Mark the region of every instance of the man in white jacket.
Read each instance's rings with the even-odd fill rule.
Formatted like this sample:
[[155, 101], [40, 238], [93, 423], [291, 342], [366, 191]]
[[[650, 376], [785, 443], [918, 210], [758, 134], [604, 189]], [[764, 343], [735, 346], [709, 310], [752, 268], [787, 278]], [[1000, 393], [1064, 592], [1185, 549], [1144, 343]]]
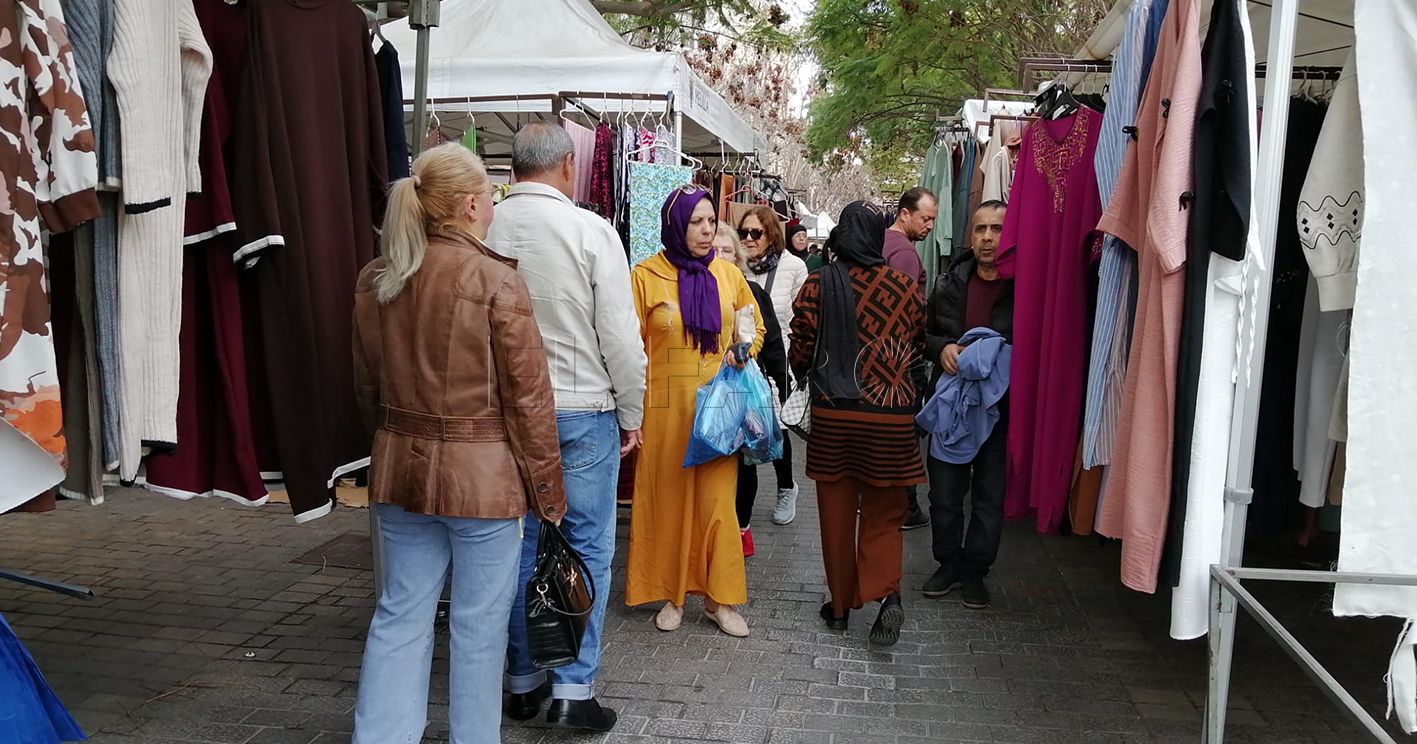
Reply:
[[509, 717], [525, 721], [537, 715], [548, 696], [553, 699], [546, 721], [556, 726], [606, 732], [614, 726], [616, 713], [595, 701], [592, 688], [599, 663], [603, 620], [610, 589], [610, 566], [615, 546], [616, 488], [621, 456], [641, 445], [647, 361], [631, 291], [628, 261], [617, 233], [607, 220], [571, 202], [576, 170], [572, 140], [560, 126], [536, 122], [518, 131], [513, 143], [513, 170], [518, 182], [499, 206], [487, 243], [495, 252], [518, 261], [518, 270], [528, 286], [547, 354], [555, 394], [567, 503], [561, 531], [586, 562], [597, 593], [576, 663], [547, 672], [532, 666], [524, 617], [525, 585], [534, 569], [540, 524], [534, 519], [527, 519], [517, 597], [511, 616], [506, 691], [512, 693], [505, 707]]

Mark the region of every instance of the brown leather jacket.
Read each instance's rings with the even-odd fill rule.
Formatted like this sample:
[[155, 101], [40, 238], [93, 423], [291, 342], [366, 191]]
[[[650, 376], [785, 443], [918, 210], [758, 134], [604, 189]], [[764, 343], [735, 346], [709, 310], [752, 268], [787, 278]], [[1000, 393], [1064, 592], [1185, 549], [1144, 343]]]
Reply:
[[359, 275], [354, 308], [354, 358], [356, 395], [367, 427], [373, 432], [370, 501], [397, 505], [410, 512], [454, 517], [513, 518], [527, 514], [530, 505], [544, 519], [558, 522], [566, 509], [554, 401], [545, 353], [527, 289], [512, 260], [497, 256], [469, 235], [430, 234], [428, 252], [420, 269], [391, 304], [379, 305], [373, 283], [385, 261], [376, 258]]

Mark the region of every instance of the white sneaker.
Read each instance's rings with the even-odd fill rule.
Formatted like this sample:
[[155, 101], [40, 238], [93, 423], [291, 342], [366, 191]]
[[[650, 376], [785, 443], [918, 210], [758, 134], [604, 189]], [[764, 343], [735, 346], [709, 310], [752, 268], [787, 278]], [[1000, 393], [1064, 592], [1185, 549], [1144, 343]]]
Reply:
[[794, 483], [791, 488], [778, 490], [776, 502], [772, 517], [773, 523], [777, 525], [788, 525], [795, 520], [797, 508], [798, 486]]

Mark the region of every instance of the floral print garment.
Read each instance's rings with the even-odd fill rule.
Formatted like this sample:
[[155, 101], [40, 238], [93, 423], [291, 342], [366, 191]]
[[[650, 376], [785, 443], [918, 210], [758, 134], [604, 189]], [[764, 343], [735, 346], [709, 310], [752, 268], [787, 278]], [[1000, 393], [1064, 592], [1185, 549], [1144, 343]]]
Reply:
[[6, 477], [0, 485], [0, 514], [60, 483], [66, 462], [57, 368], [50, 318], [47, 269], [41, 235], [41, 217], [49, 231], [66, 231], [98, 216], [97, 167], [93, 135], [76, 73], [59, 0], [0, 0], [0, 149], [0, 174], [5, 184], [0, 193], [0, 422], [0, 462], [6, 463]]
[[634, 266], [661, 251], [660, 226], [660, 212], [665, 200], [671, 191], [692, 181], [693, 169], [688, 166], [674, 166], [632, 162], [630, 166], [630, 265]]

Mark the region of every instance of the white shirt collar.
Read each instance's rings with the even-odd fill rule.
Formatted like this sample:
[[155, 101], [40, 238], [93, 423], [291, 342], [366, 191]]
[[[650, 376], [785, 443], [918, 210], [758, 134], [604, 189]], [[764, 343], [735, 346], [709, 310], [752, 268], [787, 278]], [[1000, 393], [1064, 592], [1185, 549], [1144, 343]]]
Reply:
[[574, 202], [562, 192], [554, 187], [540, 182], [523, 181], [513, 185], [508, 193], [508, 197], [524, 194], [529, 194], [554, 197], [574, 207]]

